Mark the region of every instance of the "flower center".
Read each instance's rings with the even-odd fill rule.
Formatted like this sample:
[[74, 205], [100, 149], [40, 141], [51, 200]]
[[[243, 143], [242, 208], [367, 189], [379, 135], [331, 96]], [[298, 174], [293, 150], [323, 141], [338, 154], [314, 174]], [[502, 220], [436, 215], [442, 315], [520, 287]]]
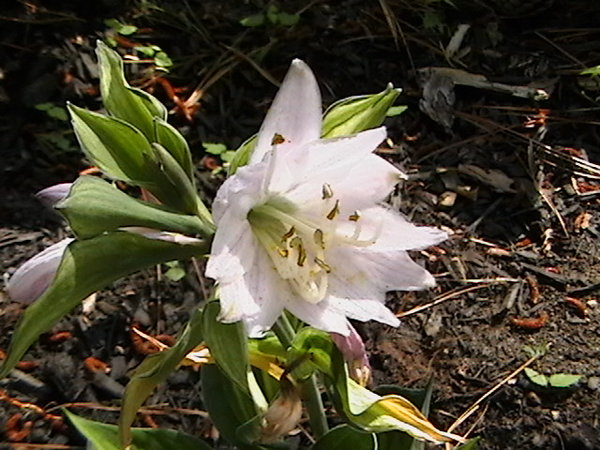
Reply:
[[324, 298], [327, 290], [327, 274], [332, 270], [325, 261], [326, 235], [323, 230], [316, 225], [301, 219], [296, 213], [296, 207], [280, 197], [273, 197], [263, 204], [255, 207], [249, 212], [248, 217], [253, 232], [267, 252], [279, 275], [290, 283], [295, 292], [310, 303], [317, 303]]
[[273, 196], [266, 202], [251, 209], [247, 217], [255, 236], [265, 249], [279, 275], [289, 283], [295, 292], [308, 302], [317, 303], [326, 296], [328, 285], [328, 274], [333, 270], [327, 262], [327, 249], [336, 244], [342, 243], [358, 246], [367, 246], [373, 244], [376, 239], [360, 240], [361, 228], [359, 220], [361, 215], [357, 210], [346, 219], [354, 226], [350, 237], [339, 232], [338, 227], [341, 221], [339, 200], [333, 199], [333, 193], [329, 185], [325, 184], [322, 191], [323, 208], [322, 213], [315, 219], [308, 219], [298, 212], [298, 207], [280, 196]]

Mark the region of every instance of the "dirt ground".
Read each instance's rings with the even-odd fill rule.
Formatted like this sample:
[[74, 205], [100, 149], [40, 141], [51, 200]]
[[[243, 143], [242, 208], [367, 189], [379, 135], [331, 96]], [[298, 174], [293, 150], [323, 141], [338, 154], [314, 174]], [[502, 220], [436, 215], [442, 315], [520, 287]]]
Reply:
[[[390, 140], [380, 154], [405, 170], [410, 177], [389, 201], [417, 223], [441, 226], [453, 235], [441, 246], [413, 255], [436, 275], [438, 286], [428, 292], [390, 294], [390, 307], [404, 318], [398, 330], [372, 323], [357, 325], [370, 350], [374, 384], [395, 384], [420, 389], [433, 379], [434, 395], [430, 418], [445, 430], [474, 403], [487, 396], [454, 432], [482, 437], [480, 449], [600, 449], [600, 243], [600, 80], [579, 72], [600, 63], [600, 4], [584, 0], [455, 2], [385, 0], [366, 2], [356, 0], [270, 3], [205, 1], [145, 2], [104, 0], [93, 5], [61, 1], [17, 2], [0, 15], [0, 271], [5, 281], [21, 262], [69, 233], [60, 217], [37, 202], [33, 193], [54, 183], [72, 181], [87, 166], [60, 111], [66, 100], [91, 108], [99, 108], [93, 49], [96, 38], [116, 37], [122, 54], [135, 54], [134, 44], [158, 44], [175, 63], [163, 78], [179, 91], [172, 92], [150, 63], [129, 64], [131, 81], [149, 90], [175, 110], [171, 120], [190, 140], [204, 197], [210, 200], [224, 176], [210, 173], [222, 160], [203, 151], [202, 143], [222, 143], [233, 149], [256, 130], [292, 57], [305, 59], [317, 75], [326, 105], [347, 96], [381, 91], [390, 82], [403, 89], [397, 104], [409, 106], [406, 113], [387, 119]], [[83, 448], [83, 440], [53, 418], [65, 403], [82, 415], [114, 421], [128, 371], [140, 362], [146, 350], [130, 333], [132, 323], [151, 335], [175, 335], [205, 291], [190, 265], [182, 281], [169, 280], [165, 266], [133, 275], [98, 293], [94, 308], [76, 311], [39, 340], [10, 378], [0, 381], [0, 448]], [[147, 402], [158, 410], [142, 416], [140, 425], [176, 428], [211, 439], [214, 435], [202, 409], [197, 373], [188, 369], [176, 372]], [[5, 349], [22, 309], [0, 292], [0, 349]], [[510, 376], [527, 362], [529, 368], [548, 376], [563, 373], [582, 376], [576, 383], [567, 387], [541, 387], [522, 371]], [[114, 18], [140, 28], [134, 35], [116, 36], [103, 21]], [[109, 375], [87, 372], [86, 357], [99, 358], [111, 367]], [[196, 89], [201, 94], [197, 110], [180, 105]], [[265, 12], [262, 25], [250, 28], [239, 21]], [[280, 12], [300, 14], [296, 24], [281, 23]], [[28, 420], [32, 429], [19, 433]]]

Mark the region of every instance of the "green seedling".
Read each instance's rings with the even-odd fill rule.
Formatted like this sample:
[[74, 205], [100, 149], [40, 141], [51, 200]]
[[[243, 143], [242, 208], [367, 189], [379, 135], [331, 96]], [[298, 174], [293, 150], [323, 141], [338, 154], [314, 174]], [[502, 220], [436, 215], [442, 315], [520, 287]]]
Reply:
[[527, 367], [524, 371], [526, 375], [532, 383], [542, 387], [559, 388], [568, 388], [574, 386], [582, 377], [581, 375], [573, 374], [559, 373], [547, 376]]

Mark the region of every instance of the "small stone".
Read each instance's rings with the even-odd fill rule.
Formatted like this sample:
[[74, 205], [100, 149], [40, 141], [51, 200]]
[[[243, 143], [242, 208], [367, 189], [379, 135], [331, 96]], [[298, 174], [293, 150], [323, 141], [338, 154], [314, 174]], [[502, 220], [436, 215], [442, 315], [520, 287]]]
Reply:
[[600, 389], [600, 377], [596, 376], [592, 376], [588, 378], [587, 383], [587, 387], [592, 390], [596, 390]]

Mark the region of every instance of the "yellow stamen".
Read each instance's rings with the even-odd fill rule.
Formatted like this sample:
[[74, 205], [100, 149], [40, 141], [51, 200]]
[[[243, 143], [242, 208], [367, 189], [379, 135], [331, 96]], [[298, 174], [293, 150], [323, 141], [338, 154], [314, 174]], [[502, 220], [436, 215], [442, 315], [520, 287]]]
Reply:
[[322, 188], [322, 198], [323, 200], [328, 199], [333, 197], [333, 192], [331, 187], [329, 184], [325, 183]]

